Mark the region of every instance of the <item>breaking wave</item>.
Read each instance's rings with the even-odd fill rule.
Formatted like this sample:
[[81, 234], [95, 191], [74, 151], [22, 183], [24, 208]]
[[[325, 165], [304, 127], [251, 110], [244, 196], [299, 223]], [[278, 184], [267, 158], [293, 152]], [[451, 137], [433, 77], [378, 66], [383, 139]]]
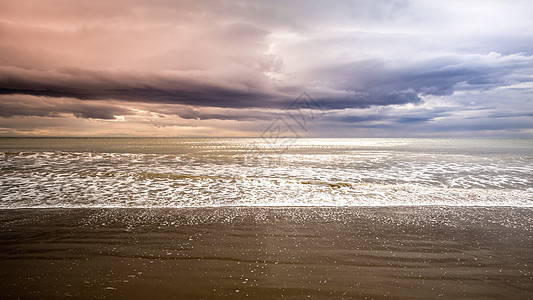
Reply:
[[530, 156], [504, 153], [489, 153], [439, 152], [395, 146], [352, 147], [325, 142], [297, 145], [290, 151], [280, 153], [260, 151], [255, 147], [243, 148], [242, 144], [251, 141], [235, 139], [239, 144], [216, 140], [210, 143], [203, 140], [186, 145], [192, 150], [174, 154], [85, 152], [65, 151], [7, 151], [0, 153], [0, 208], [51, 207], [193, 207], [226, 206], [381, 206], [404, 205], [497, 206], [533, 206], [533, 162]]

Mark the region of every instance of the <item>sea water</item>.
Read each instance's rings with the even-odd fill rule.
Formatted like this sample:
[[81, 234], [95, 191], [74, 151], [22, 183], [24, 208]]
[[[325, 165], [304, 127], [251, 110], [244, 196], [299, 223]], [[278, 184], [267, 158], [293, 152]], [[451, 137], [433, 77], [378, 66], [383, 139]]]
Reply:
[[0, 208], [59, 207], [178, 207], [257, 206], [391, 206], [402, 205], [491, 206], [533, 206], [533, 139], [421, 139], [381, 138], [353, 139], [303, 138], [280, 144], [279, 140], [256, 138], [0, 138]]

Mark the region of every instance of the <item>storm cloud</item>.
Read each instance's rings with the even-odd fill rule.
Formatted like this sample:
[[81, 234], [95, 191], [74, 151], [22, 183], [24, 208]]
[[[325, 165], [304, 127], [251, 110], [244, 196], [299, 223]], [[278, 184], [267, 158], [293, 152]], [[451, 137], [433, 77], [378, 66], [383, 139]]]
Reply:
[[[315, 1], [260, 1], [249, 2], [227, 1], [98, 1], [78, 3], [64, 0], [40, 1], [3, 1], [0, 11], [0, 93], [0, 123], [11, 134], [17, 135], [15, 117], [24, 118], [28, 125], [37, 118], [44, 123], [49, 118], [95, 119], [105, 126], [118, 119], [153, 126], [169, 126], [173, 123], [202, 128], [201, 135], [218, 135], [220, 126], [232, 134], [254, 135], [248, 129], [259, 133], [303, 91], [307, 91], [326, 113], [326, 117], [309, 128], [309, 134], [319, 136], [341, 131], [340, 137], [358, 133], [349, 127], [382, 129], [381, 136], [394, 127], [404, 128], [403, 135], [432, 134], [476, 131], [481, 135], [507, 135], [531, 135], [533, 71], [533, 4], [528, 1], [505, 2], [359, 1], [337, 1], [330, 3]], [[178, 129], [170, 135], [181, 135]]]

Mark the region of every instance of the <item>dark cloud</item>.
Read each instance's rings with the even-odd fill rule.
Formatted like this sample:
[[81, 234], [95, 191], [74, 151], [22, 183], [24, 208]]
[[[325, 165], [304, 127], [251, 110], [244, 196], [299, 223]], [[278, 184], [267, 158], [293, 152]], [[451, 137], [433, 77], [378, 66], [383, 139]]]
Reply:
[[187, 78], [174, 78], [170, 76], [164, 76], [147, 74], [143, 75], [126, 73], [100, 72], [76, 69], [60, 70], [52, 72], [47, 72], [32, 70], [24, 70], [13, 68], [7, 69], [3, 68], [0, 80], [0, 94], [21, 94], [39, 96], [74, 98], [84, 100], [100, 100], [113, 99], [127, 101], [154, 103], [170, 103], [203, 106], [226, 107], [275, 107], [280, 105], [276, 95], [270, 95], [264, 92], [255, 92], [250, 90], [227, 87], [197, 81]]
[[203, 107], [203, 108], [179, 105], [159, 105], [147, 107], [145, 109], [163, 116], [168, 115], [175, 115], [184, 119], [207, 120], [215, 119], [220, 120], [256, 121], [257, 120], [273, 120], [280, 111], [249, 109], [234, 109], [211, 107], [207, 108]]
[[386, 111], [381, 112], [369, 111], [359, 112], [356, 114], [344, 111], [327, 114], [326, 119], [335, 123], [338, 122], [349, 123], [364, 124], [381, 127], [385, 123], [395, 124], [416, 123], [421, 123], [431, 121], [437, 118], [448, 117], [453, 116], [453, 111], [443, 109], [431, 110], [419, 108], [414, 111], [407, 111], [402, 113]]
[[58, 117], [62, 114], [71, 114], [79, 118], [106, 119], [114, 119], [114, 116], [134, 114], [134, 112], [129, 109], [121, 107], [116, 104], [98, 101], [92, 102], [85, 102], [74, 99], [39, 97], [14, 95], [15, 96], [4, 96], [0, 98], [0, 117], [29, 116], [54, 117]]
[[333, 108], [366, 107], [378, 105], [382, 106], [394, 104], [416, 103], [420, 101], [422, 96], [447, 96], [464, 89], [486, 89], [532, 81], [531, 77], [524, 77], [523, 75], [533, 71], [533, 56], [514, 55], [509, 57], [500, 57], [495, 55], [466, 57], [456, 55], [448, 57], [444, 56], [423, 60], [388, 62], [376, 59], [323, 67], [318, 69], [314, 76], [327, 78], [334, 89], [350, 91], [350, 96], [325, 101], [325, 106]]
[[[316, 69], [313, 76], [328, 79], [329, 85], [333, 92], [326, 93], [316, 92], [315, 97], [324, 109], [361, 108], [372, 106], [384, 106], [396, 104], [419, 103], [422, 96], [431, 95], [441, 96], [450, 95], [455, 91], [458, 84], [462, 84], [471, 89], [475, 87], [484, 89], [502, 85], [532, 80], [522, 75], [532, 69], [533, 59], [528, 56], [514, 56], [512, 57], [476, 57], [469, 60], [463, 57], [440, 57], [422, 61], [405, 62], [399, 66], [379, 60], [363, 61], [324, 67]], [[50, 71], [29, 70], [11, 67], [0, 69], [3, 75], [0, 79], [0, 94], [22, 94], [38, 96], [77, 98], [83, 100], [101, 100], [112, 99], [126, 101], [153, 103], [168, 103], [207, 107], [244, 108], [286, 108], [295, 96], [281, 93], [279, 89], [270, 90], [241, 82], [232, 83], [224, 82], [216, 83], [209, 79], [153, 73], [96, 71], [79, 69], [65, 69]], [[310, 89], [319, 87], [310, 85]]]
[[[0, 17], [0, 116], [9, 119], [10, 124], [17, 124], [12, 116], [62, 117], [66, 114], [75, 116], [85, 125], [112, 119], [118, 115], [133, 116], [126, 121], [170, 127], [174, 122], [212, 124], [230, 124], [227, 132], [242, 130], [242, 123], [256, 130], [287, 108], [302, 91], [307, 91], [327, 114], [318, 124], [332, 130], [349, 126], [387, 130], [426, 131], [459, 130], [460, 126], [477, 129], [498, 127], [532, 129], [527, 121], [532, 114], [533, 51], [529, 41], [533, 39], [533, 3], [519, 0], [510, 5], [503, 1], [457, 3], [453, 2], [401, 1], [338, 1], [327, 3], [316, 1], [214, 1], [130, 0], [78, 2], [63, 0], [38, 1], [37, 0], [3, 2]], [[372, 108], [384, 109], [379, 113], [372, 112]]]

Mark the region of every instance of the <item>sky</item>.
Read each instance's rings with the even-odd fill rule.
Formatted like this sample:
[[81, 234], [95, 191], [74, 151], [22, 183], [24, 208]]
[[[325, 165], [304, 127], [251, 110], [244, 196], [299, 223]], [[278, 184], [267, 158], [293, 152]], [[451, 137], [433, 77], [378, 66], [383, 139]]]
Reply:
[[1, 0], [0, 5], [0, 136], [80, 136], [259, 137], [274, 129], [304, 137], [533, 137], [533, 1], [398, 1], [392, 0], [360, 1], [229, 1], [122, 0], [90, 1], [55, 0]]

